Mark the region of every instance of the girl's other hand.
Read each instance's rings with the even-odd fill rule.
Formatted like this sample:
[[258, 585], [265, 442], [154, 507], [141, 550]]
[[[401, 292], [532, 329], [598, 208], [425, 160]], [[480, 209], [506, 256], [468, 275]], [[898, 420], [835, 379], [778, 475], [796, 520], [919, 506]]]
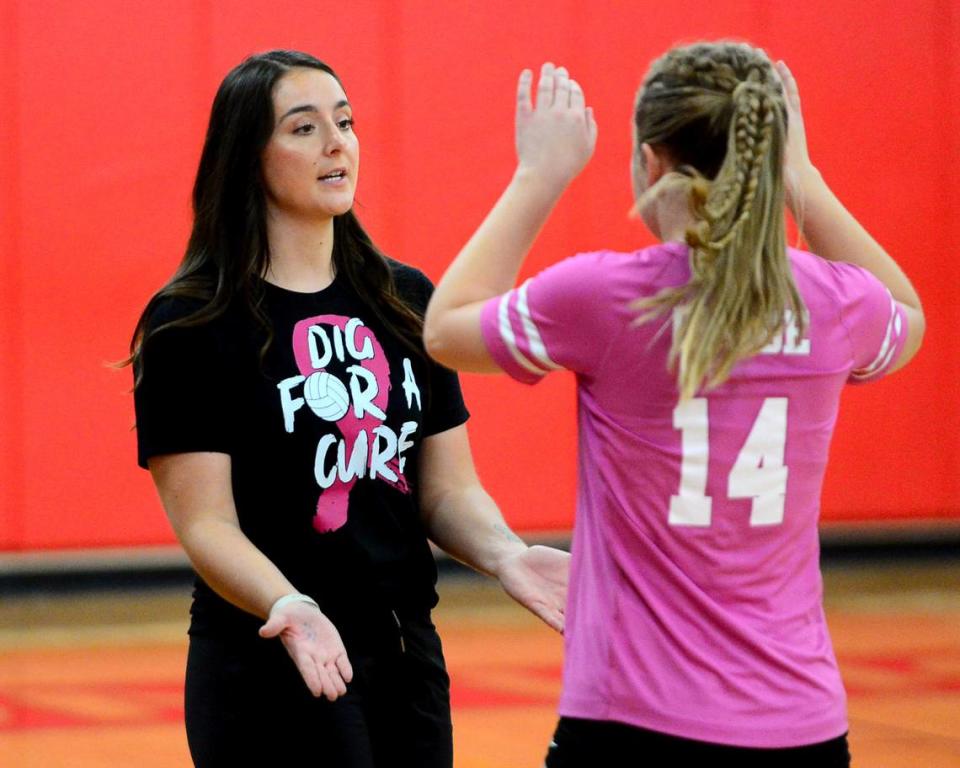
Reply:
[[798, 205], [802, 206], [804, 182], [811, 174], [817, 173], [809, 154], [799, 92], [795, 78], [784, 61], [780, 60], [775, 63], [775, 70], [782, 84], [787, 111], [787, 136], [784, 159], [784, 177], [788, 207], [796, 215]]
[[534, 106], [532, 90], [533, 74], [528, 68], [521, 73], [517, 89], [516, 140], [519, 172], [529, 172], [550, 185], [561, 189], [571, 182], [587, 163], [592, 155], [596, 144], [597, 128], [591, 107], [587, 107], [582, 87], [571, 78], [564, 67], [556, 67], [550, 62], [542, 66]]

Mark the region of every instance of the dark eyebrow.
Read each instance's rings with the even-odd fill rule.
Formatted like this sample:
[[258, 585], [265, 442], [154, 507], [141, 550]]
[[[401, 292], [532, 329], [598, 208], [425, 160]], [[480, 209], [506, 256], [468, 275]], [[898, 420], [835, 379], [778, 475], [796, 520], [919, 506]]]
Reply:
[[[319, 108], [315, 105], [311, 104], [304, 104], [293, 107], [289, 110], [279, 119], [278, 124], [293, 114], [304, 112], [319, 112]], [[334, 110], [335, 110], [350, 106], [348, 100], [339, 100], [334, 106]]]

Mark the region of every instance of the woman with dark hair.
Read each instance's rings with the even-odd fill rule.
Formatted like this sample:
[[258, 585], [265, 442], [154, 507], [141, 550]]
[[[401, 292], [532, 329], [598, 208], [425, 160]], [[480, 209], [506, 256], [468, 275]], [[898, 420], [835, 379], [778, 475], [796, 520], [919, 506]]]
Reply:
[[185, 257], [172, 279], [148, 303], [132, 338], [139, 463], [150, 470], [171, 523], [198, 574], [192, 609], [186, 688], [186, 734], [197, 766], [275, 762], [313, 751], [324, 764], [340, 766], [452, 765], [449, 689], [440, 643], [431, 620], [437, 574], [428, 539], [477, 570], [497, 577], [509, 594], [560, 631], [569, 556], [555, 549], [527, 546], [513, 534], [476, 477], [467, 437], [465, 409], [455, 374], [429, 361], [421, 344], [421, 318], [433, 286], [419, 271], [382, 256], [352, 213], [360, 157], [351, 106], [334, 71], [311, 55], [275, 50], [247, 59], [227, 75], [216, 94], [193, 193], [194, 223]]

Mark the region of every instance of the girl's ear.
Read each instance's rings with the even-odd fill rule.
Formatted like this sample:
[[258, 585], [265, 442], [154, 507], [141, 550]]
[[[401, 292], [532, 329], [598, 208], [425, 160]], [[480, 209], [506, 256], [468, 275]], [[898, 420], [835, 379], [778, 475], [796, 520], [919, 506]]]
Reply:
[[665, 157], [648, 143], [644, 142], [640, 147], [643, 160], [643, 166], [646, 173], [646, 188], [649, 189], [667, 173], [671, 168]]

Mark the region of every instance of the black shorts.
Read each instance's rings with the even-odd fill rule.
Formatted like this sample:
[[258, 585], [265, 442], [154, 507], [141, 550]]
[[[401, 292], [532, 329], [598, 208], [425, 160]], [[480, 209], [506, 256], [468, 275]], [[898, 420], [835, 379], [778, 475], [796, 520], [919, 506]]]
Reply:
[[847, 768], [851, 765], [846, 735], [825, 742], [789, 748], [771, 749], [736, 747], [686, 739], [611, 721], [598, 721], [561, 717], [545, 762], [546, 768], [571, 768], [628, 765], [632, 768], [688, 766], [735, 766], [739, 768]]
[[379, 768], [417, 766], [428, 768], [451, 768], [453, 758], [448, 679], [439, 638], [429, 616], [402, 618], [403, 646], [393, 617], [388, 613], [379, 626], [371, 625], [368, 630], [377, 634], [358, 645], [347, 644], [354, 672], [347, 694], [334, 702], [312, 696], [279, 639], [191, 635], [187, 666], [185, 700], [188, 745], [196, 767], [207, 768], [224, 766], [305, 764], [341, 768]]

